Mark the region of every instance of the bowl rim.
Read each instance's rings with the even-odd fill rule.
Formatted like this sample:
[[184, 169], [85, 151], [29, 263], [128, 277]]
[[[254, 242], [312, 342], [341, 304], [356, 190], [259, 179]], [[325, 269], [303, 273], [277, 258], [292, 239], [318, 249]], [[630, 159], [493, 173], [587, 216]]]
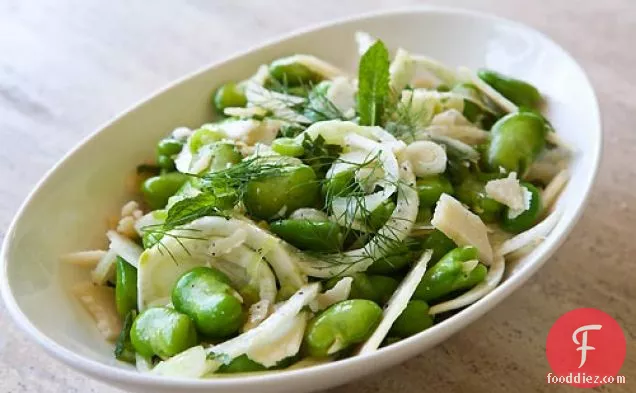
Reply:
[[[15, 323], [47, 352], [57, 359], [76, 370], [94, 377], [117, 380], [118, 383], [167, 388], [226, 387], [290, 382], [316, 376], [337, 368], [354, 368], [382, 355], [397, 354], [426, 336], [453, 326], [452, 335], [490, 310], [528, 280], [547, 260], [565, 240], [567, 236], [582, 215], [599, 169], [603, 144], [603, 132], [599, 102], [593, 86], [586, 72], [570, 53], [541, 31], [522, 23], [490, 13], [454, 7], [434, 6], [406, 6], [356, 14], [309, 25], [272, 38], [226, 56], [221, 60], [206, 65], [154, 91], [114, 117], [105, 122], [78, 143], [48, 170], [29, 193], [14, 217], [6, 233], [0, 252], [0, 290], [9, 314], [13, 317]], [[306, 368], [259, 373], [248, 377], [243, 374], [221, 378], [195, 379], [159, 376], [106, 364], [83, 356], [59, 344], [38, 329], [22, 311], [12, 293], [7, 273], [8, 267], [8, 251], [16, 228], [37, 193], [65, 161], [106, 128], [140, 107], [151, 99], [192, 78], [252, 52], [276, 45], [288, 39], [319, 30], [323, 30], [352, 22], [387, 16], [396, 16], [413, 13], [424, 14], [457, 15], [500, 23], [524, 30], [557, 49], [578, 69], [589, 87], [595, 107], [596, 129], [598, 133], [598, 143], [586, 160], [591, 160], [593, 165], [582, 188], [583, 196], [580, 204], [575, 209], [573, 218], [563, 226], [561, 237], [550, 236], [538, 247], [543, 249], [536, 261], [521, 268], [514, 279], [505, 280], [483, 298], [449, 318], [426, 330], [373, 353], [356, 356]]]

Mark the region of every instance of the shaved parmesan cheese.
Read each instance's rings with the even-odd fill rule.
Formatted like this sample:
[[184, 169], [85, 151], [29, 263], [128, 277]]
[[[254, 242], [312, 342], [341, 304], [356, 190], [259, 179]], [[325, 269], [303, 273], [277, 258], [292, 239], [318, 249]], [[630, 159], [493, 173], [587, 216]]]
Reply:
[[425, 131], [431, 135], [436, 136], [440, 136], [455, 139], [470, 145], [476, 145], [481, 144], [489, 140], [491, 134], [477, 127], [471, 125], [465, 126], [453, 125], [449, 126], [435, 125], [431, 125], [425, 128]]
[[528, 245], [533, 243], [542, 241], [552, 230], [556, 225], [561, 214], [558, 210], [552, 213], [541, 222], [528, 230], [517, 235], [503, 243], [496, 252], [504, 256], [518, 250], [523, 248]]
[[99, 261], [105, 256], [107, 252], [103, 250], [91, 250], [87, 251], [82, 251], [65, 254], [60, 257], [60, 261], [63, 263], [71, 264], [79, 266], [92, 268], [96, 267]]
[[95, 321], [98, 329], [103, 336], [108, 340], [115, 340], [119, 335], [121, 328], [121, 322], [115, 306], [115, 296], [114, 289], [110, 287], [94, 285], [92, 282], [84, 282], [76, 285], [72, 290], [74, 294], [79, 300], [83, 307], [88, 311]]
[[105, 285], [109, 281], [114, 282], [115, 276], [115, 266], [117, 254], [114, 250], [111, 249], [104, 254], [96, 265], [94, 269], [91, 273], [91, 278], [92, 282], [98, 285]]
[[415, 75], [415, 63], [408, 52], [401, 48], [399, 48], [392, 63], [391, 63], [389, 68], [390, 78], [390, 87], [396, 92], [400, 92], [408, 85]]
[[[271, 342], [273, 337], [279, 337], [280, 332], [289, 333], [289, 327], [300, 323], [298, 316], [303, 308], [316, 298], [320, 289], [320, 283], [314, 283], [303, 287], [258, 326], [234, 338], [212, 347], [207, 351], [212, 355], [224, 363], [228, 363], [235, 358], [254, 350], [253, 356], [259, 358], [263, 365], [272, 365], [283, 359], [288, 351], [276, 354], [277, 356], [269, 356], [265, 355], [261, 358], [259, 349]], [[276, 359], [279, 355], [283, 357]]]
[[526, 208], [524, 193], [524, 187], [521, 186], [515, 172], [511, 172], [507, 178], [491, 180], [485, 185], [485, 191], [490, 198], [507, 206], [511, 209], [523, 212], [529, 208], [529, 204]]
[[323, 60], [311, 55], [301, 54], [297, 54], [291, 56], [279, 59], [273, 62], [272, 66], [295, 64], [301, 64], [310, 70], [314, 73], [319, 75], [326, 79], [333, 79], [339, 76], [343, 76], [347, 75], [343, 71], [331, 64]]
[[407, 146], [403, 154], [405, 159], [409, 160], [416, 176], [421, 177], [442, 173], [446, 170], [447, 157], [445, 149], [441, 146], [431, 141], [415, 141]]
[[345, 300], [349, 297], [353, 280], [353, 277], [344, 277], [338, 281], [334, 287], [318, 295], [314, 301], [310, 305], [311, 311], [316, 312], [325, 309], [334, 304]]
[[548, 212], [552, 207], [555, 203], [558, 197], [561, 193], [567, 184], [569, 180], [570, 175], [568, 170], [564, 169], [556, 175], [543, 191], [541, 195], [542, 197], [542, 208], [544, 212]]
[[420, 259], [414, 266], [391, 297], [384, 310], [382, 320], [374, 332], [362, 346], [359, 351], [361, 355], [373, 352], [377, 350], [395, 321], [403, 312], [421, 280], [425, 272], [432, 255], [432, 250], [426, 250]]
[[243, 118], [260, 117], [266, 116], [268, 112], [266, 109], [256, 106], [250, 107], [229, 107], [224, 109], [224, 114], [227, 116], [239, 117]]
[[474, 214], [453, 197], [447, 194], [442, 194], [435, 209], [432, 221], [433, 226], [442, 232], [451, 239], [459, 246], [466, 246], [471, 245], [477, 248], [479, 252], [479, 260], [486, 265], [492, 264], [493, 256], [491, 246], [489, 242], [487, 228], [478, 216]]
[[166, 360], [159, 362], [151, 371], [152, 374], [171, 377], [188, 378], [200, 378], [217, 367], [217, 362], [207, 359], [207, 353], [203, 347], [200, 345], [188, 349]]
[[123, 236], [116, 232], [111, 230], [107, 232], [107, 236], [110, 241], [110, 249], [114, 251], [118, 255], [123, 258], [127, 262], [137, 268], [139, 259], [143, 251], [143, 248], [133, 241], [128, 238]]
[[378, 40], [367, 33], [359, 31], [355, 33], [354, 37], [358, 48], [358, 54], [361, 56]]
[[465, 307], [475, 302], [483, 297], [496, 288], [503, 277], [505, 266], [505, 261], [502, 255], [496, 255], [483, 282], [482, 282], [456, 298], [433, 306], [429, 310], [429, 314], [433, 315]]
[[502, 109], [509, 113], [516, 112], [518, 111], [518, 107], [492, 87], [479, 78], [473, 71], [465, 67], [460, 67], [458, 70], [460, 77], [466, 82], [474, 84], [478, 89], [492, 100]]
[[469, 126], [473, 124], [470, 121], [464, 117], [462, 113], [456, 109], [449, 109], [434, 116], [431, 122], [431, 125], [448, 126]]
[[[446, 147], [447, 151], [447, 155], [452, 155], [461, 157], [461, 159], [473, 161], [475, 162], [479, 160], [480, 156], [479, 152], [469, 145], [459, 140], [455, 139], [445, 136], [428, 134], [426, 136], [438, 144], [442, 144]], [[416, 135], [416, 139], [421, 139], [420, 135]]]

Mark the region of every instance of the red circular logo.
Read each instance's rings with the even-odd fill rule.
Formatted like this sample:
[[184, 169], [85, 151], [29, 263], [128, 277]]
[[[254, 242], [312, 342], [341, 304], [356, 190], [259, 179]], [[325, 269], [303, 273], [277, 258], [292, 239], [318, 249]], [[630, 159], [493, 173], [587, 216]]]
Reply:
[[546, 348], [547, 359], [554, 373], [548, 375], [548, 383], [565, 383], [578, 387], [590, 388], [612, 382], [619, 372], [626, 355], [626, 340], [620, 325], [609, 315], [602, 311], [592, 308], [579, 308], [566, 313], [557, 320], [550, 330], [547, 339]]

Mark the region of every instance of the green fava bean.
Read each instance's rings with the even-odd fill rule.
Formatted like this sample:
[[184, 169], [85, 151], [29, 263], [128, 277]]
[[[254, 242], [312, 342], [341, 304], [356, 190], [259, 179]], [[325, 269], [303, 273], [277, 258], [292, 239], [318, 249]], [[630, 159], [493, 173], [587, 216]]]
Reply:
[[[350, 290], [349, 299], [360, 299], [373, 300], [373, 288], [368, 276], [364, 273], [355, 273], [347, 276], [353, 279]], [[326, 289], [330, 289], [334, 287], [343, 277], [334, 277], [327, 281], [325, 285]]]
[[252, 360], [246, 355], [242, 355], [232, 360], [229, 364], [221, 366], [217, 372], [220, 373], [239, 373], [252, 372], [263, 371], [267, 369], [266, 367]]
[[511, 216], [511, 212], [509, 208], [506, 208], [503, 215], [501, 225], [504, 230], [514, 233], [518, 233], [531, 228], [537, 222], [541, 208], [541, 199], [539, 190], [536, 187], [529, 183], [521, 183], [521, 185], [527, 189], [531, 194], [530, 204], [528, 209], [513, 218]]
[[498, 120], [492, 128], [491, 133], [491, 141], [487, 154], [488, 164], [493, 170], [498, 171], [501, 167], [508, 172], [524, 173], [545, 146], [545, 138], [549, 127], [543, 118], [531, 112], [519, 112], [509, 114]]
[[381, 305], [385, 305], [391, 297], [399, 285], [399, 281], [394, 278], [386, 276], [378, 275], [370, 275], [368, 279], [373, 291], [373, 298], [372, 300]]
[[193, 320], [197, 330], [208, 337], [215, 338], [221, 338], [226, 337], [238, 331], [245, 319], [241, 301], [237, 297], [235, 292], [229, 284], [229, 279], [222, 273], [215, 269], [204, 267], [199, 267], [189, 271], [179, 278], [172, 292], [172, 301], [175, 309], [187, 315]]
[[215, 92], [213, 100], [215, 107], [218, 111], [222, 113], [225, 108], [232, 107], [245, 107], [247, 104], [247, 99], [244, 92], [240, 90], [238, 86], [234, 83], [230, 82], [223, 85]]
[[416, 187], [420, 203], [420, 207], [434, 207], [442, 194], [445, 193], [453, 196], [454, 191], [453, 187], [449, 180], [442, 176], [437, 175], [435, 176], [430, 176], [416, 180]]
[[170, 138], [165, 138], [160, 140], [157, 146], [157, 154], [171, 157], [172, 156], [177, 154], [181, 151], [183, 147], [183, 143], [178, 140]]
[[164, 173], [167, 172], [174, 171], [176, 167], [174, 161], [171, 157], [163, 155], [159, 155], [158, 157], [157, 155], [157, 165], [161, 168]]
[[337, 251], [342, 249], [344, 238], [343, 234], [339, 225], [330, 221], [313, 221], [305, 219], [287, 219], [274, 222], [270, 224], [270, 230], [284, 240], [302, 250], [323, 251]]
[[129, 312], [137, 307], [137, 269], [122, 258], [118, 256], [116, 264], [116, 274], [115, 297], [116, 308], [119, 314], [123, 319]]
[[426, 271], [424, 276], [418, 285], [412, 299], [428, 301], [427, 302], [438, 299], [457, 290], [464, 289], [468, 284], [473, 282], [474, 278], [469, 276], [471, 272], [465, 272], [464, 262], [478, 259], [478, 252], [476, 248], [471, 246], [467, 246], [454, 249], [448, 253], [438, 262]]
[[429, 315], [429, 307], [426, 302], [419, 300], [410, 300], [405, 309], [395, 321], [388, 334], [393, 337], [405, 338], [416, 334], [427, 329], [433, 325], [433, 316]]
[[278, 138], [273, 141], [271, 145], [272, 149], [277, 153], [285, 156], [298, 157], [302, 156], [304, 154], [305, 150], [302, 144], [297, 143], [294, 138]]
[[311, 321], [306, 330], [304, 340], [304, 345], [310, 355], [317, 357], [325, 357], [368, 339], [380, 322], [382, 315], [382, 309], [375, 303], [369, 300], [359, 299], [341, 301], [329, 307]]
[[481, 217], [483, 221], [488, 223], [498, 221], [504, 208], [504, 205], [488, 197], [485, 188], [485, 182], [479, 180], [473, 177], [467, 177], [456, 189], [456, 193], [457, 199], [467, 205], [474, 212]]
[[141, 190], [149, 207], [154, 210], [162, 208], [167, 204], [169, 197], [176, 193], [180, 188], [190, 177], [186, 175], [178, 172], [172, 172], [149, 178], [142, 183]]
[[136, 352], [145, 357], [150, 358], [156, 355], [163, 359], [173, 356], [193, 346], [198, 344], [197, 333], [194, 324], [188, 316], [180, 313], [173, 309], [165, 307], [148, 308], [136, 318], [132, 326], [130, 336], [132, 344]]
[[322, 78], [303, 64], [296, 62], [290, 62], [288, 58], [284, 58], [272, 62], [269, 68], [270, 74], [274, 79], [286, 86], [291, 87], [296, 87], [296, 86], [319, 82]]
[[314, 206], [319, 200], [319, 185], [314, 171], [309, 166], [299, 165], [285, 170], [280, 175], [249, 181], [243, 196], [243, 202], [250, 215], [266, 220], [286, 215], [300, 208]]
[[445, 255], [450, 251], [456, 248], [457, 246], [454, 241], [449, 238], [443, 233], [435, 228], [424, 241], [424, 249], [429, 249], [433, 250], [433, 254], [429, 263], [429, 267], [438, 261]]
[[505, 97], [517, 105], [535, 108], [540, 105], [542, 98], [537, 88], [526, 82], [521, 80], [512, 78], [495, 71], [486, 69], [481, 69], [477, 72], [480, 79], [481, 79], [500, 93]]

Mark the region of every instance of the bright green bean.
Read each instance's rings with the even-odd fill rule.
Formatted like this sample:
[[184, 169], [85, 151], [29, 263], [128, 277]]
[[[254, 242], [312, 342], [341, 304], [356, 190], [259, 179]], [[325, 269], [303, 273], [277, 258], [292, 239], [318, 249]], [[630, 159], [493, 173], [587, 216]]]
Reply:
[[427, 303], [421, 300], [411, 300], [392, 326], [388, 336], [394, 337], [405, 338], [416, 334], [431, 327], [434, 323], [433, 316], [429, 315], [429, 307]]
[[525, 172], [545, 146], [545, 138], [548, 130], [548, 126], [543, 118], [531, 112], [517, 112], [505, 116], [495, 123], [491, 131], [491, 140], [487, 155], [488, 159], [488, 165], [497, 173], [501, 167], [508, 172], [516, 172], [520, 174]]
[[297, 143], [295, 139], [291, 138], [278, 138], [273, 141], [271, 145], [272, 149], [277, 153], [285, 156], [298, 157], [302, 156], [304, 153], [304, 149], [302, 144]]
[[485, 182], [478, 180], [476, 177], [470, 176], [465, 178], [463, 182], [456, 187], [456, 193], [457, 199], [467, 205], [475, 213], [480, 216], [483, 221], [489, 223], [499, 221], [501, 213], [504, 209], [504, 205], [487, 196], [485, 189]]
[[215, 108], [222, 113], [225, 108], [232, 107], [245, 107], [247, 104], [247, 100], [244, 92], [234, 83], [230, 82], [223, 85], [215, 92], [213, 100]]
[[312, 221], [305, 219], [287, 219], [274, 222], [270, 224], [270, 230], [282, 239], [302, 250], [322, 251], [324, 252], [341, 250], [343, 245], [344, 237], [339, 225], [331, 221]]
[[304, 346], [311, 356], [320, 357], [327, 356], [366, 340], [373, 332], [381, 320], [382, 310], [377, 304], [369, 300], [359, 299], [341, 301], [331, 306], [321, 313], [310, 322], [306, 330], [304, 340]]
[[193, 320], [197, 330], [207, 336], [214, 338], [221, 338], [226, 337], [237, 332], [244, 322], [245, 318], [241, 301], [237, 298], [236, 293], [229, 284], [229, 279], [222, 273], [216, 269], [205, 267], [199, 267], [189, 271], [179, 278], [172, 292], [172, 301], [175, 309], [187, 315]]
[[435, 175], [419, 179], [416, 182], [416, 186], [420, 202], [420, 207], [426, 207], [430, 208], [435, 206], [440, 197], [444, 193], [453, 195], [454, 191], [453, 186], [447, 178], [441, 175]]
[[169, 197], [176, 193], [179, 189], [190, 177], [186, 175], [178, 172], [172, 172], [149, 178], [142, 183], [141, 190], [149, 207], [154, 210], [162, 208], [167, 204]]
[[198, 341], [195, 326], [191, 319], [187, 316], [173, 309], [165, 307], [156, 307], [147, 309], [140, 314], [135, 320], [131, 329], [131, 340], [136, 352], [145, 357], [150, 358], [156, 355], [163, 359], [173, 356], [193, 346], [197, 345]]
[[540, 93], [537, 88], [526, 82], [518, 79], [515, 79], [495, 71], [486, 69], [481, 69], [477, 72], [480, 79], [481, 79], [518, 106], [524, 106], [532, 108], [536, 108], [540, 105], [542, 98]]
[[533, 185], [525, 182], [521, 184], [531, 193], [531, 196], [529, 208], [514, 218], [509, 217], [511, 213], [509, 208], [506, 208], [502, 216], [502, 221], [501, 225], [504, 230], [514, 233], [518, 233], [531, 228], [538, 220], [541, 209], [541, 199], [539, 190]]
[[243, 202], [248, 212], [252, 216], [266, 220], [279, 217], [283, 217], [296, 210], [303, 207], [311, 207], [318, 203], [319, 195], [319, 185], [314, 171], [308, 166], [300, 165], [287, 169], [279, 175], [250, 181], [243, 196]]
[[478, 258], [478, 252], [476, 248], [471, 246], [467, 246], [454, 249], [448, 253], [438, 262], [426, 271], [413, 296], [413, 299], [422, 300], [429, 302], [440, 298], [455, 291], [469, 288], [484, 279], [486, 270], [485, 266], [479, 268], [479, 264], [470, 271], [466, 271], [464, 263]]
[[137, 309], [137, 269], [122, 258], [117, 256], [116, 269], [115, 302], [118, 313], [123, 318], [132, 310]]

